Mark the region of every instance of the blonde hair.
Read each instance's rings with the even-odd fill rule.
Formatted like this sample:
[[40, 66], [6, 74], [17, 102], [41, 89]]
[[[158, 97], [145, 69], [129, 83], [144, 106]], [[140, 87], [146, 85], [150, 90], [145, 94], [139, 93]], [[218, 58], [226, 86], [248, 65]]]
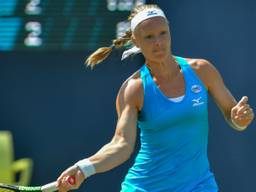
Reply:
[[[96, 65], [104, 60], [109, 56], [113, 49], [114, 48], [119, 48], [131, 42], [132, 33], [131, 30], [127, 30], [124, 35], [119, 38], [112, 40], [112, 45], [108, 47], [102, 47], [98, 49], [94, 52], [86, 59], [85, 63], [86, 65], [91, 67], [92, 68]], [[149, 4], [147, 5], [141, 5], [134, 8], [131, 13], [129, 17], [128, 16], [128, 21], [132, 21], [130, 20], [137, 14], [145, 9], [156, 8], [160, 9], [157, 5], [153, 4]]]

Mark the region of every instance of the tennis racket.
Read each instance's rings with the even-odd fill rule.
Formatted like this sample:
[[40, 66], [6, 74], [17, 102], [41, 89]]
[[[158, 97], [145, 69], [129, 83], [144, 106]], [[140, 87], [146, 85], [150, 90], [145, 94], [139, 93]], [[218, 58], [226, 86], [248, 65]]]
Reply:
[[[42, 186], [21, 186], [13, 185], [1, 184], [0, 182], [0, 192], [53, 192], [58, 190], [58, 188], [56, 186], [57, 183], [56, 182], [52, 182]], [[75, 183], [75, 178], [74, 176], [70, 176], [67, 180], [69, 184], [74, 185]]]

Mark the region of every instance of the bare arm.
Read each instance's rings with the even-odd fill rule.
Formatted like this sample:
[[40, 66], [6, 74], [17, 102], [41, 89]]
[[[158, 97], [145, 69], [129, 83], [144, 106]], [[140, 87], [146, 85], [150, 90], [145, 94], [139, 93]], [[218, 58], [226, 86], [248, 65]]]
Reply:
[[94, 155], [89, 158], [94, 165], [97, 173], [104, 172], [109, 170], [121, 164], [127, 160], [133, 152], [136, 138], [137, 126], [137, 119], [139, 107], [141, 101], [138, 93], [141, 92], [140, 82], [131, 78], [130, 80], [126, 81], [121, 88], [117, 97], [116, 104], [116, 108], [118, 116], [118, 122], [116, 128], [115, 134], [110, 143], [107, 144], [102, 148]]
[[102, 148], [94, 155], [89, 158], [90, 160], [94, 165], [97, 173], [107, 171], [121, 164], [129, 158], [133, 151], [136, 135], [137, 110], [136, 109], [133, 105], [129, 104], [125, 104], [124, 108], [122, 109], [121, 110], [116, 129], [115, 134], [113, 138], [110, 143], [107, 144]]
[[210, 94], [219, 108], [222, 112], [227, 122], [230, 126], [236, 130], [241, 131], [245, 130], [249, 124], [250, 124], [254, 117], [254, 115], [253, 111], [247, 102], [248, 102], [248, 97], [243, 97], [238, 103], [225, 85], [223, 80], [220, 74], [216, 68], [206, 60], [199, 60], [198, 63], [199, 64], [201, 69], [199, 73], [205, 84]]
[[[99, 151], [92, 156], [87, 159], [91, 162], [95, 169], [96, 173], [104, 172], [116, 167], [126, 161], [130, 156], [133, 152], [136, 138], [137, 121], [138, 109], [138, 89], [140, 89], [136, 80], [131, 79], [130, 81], [125, 82], [121, 88], [117, 97], [116, 104], [117, 111], [118, 115], [118, 120], [114, 136], [110, 142], [102, 147]], [[75, 164], [64, 171], [58, 179], [59, 191], [63, 192], [71, 189], [78, 188], [81, 184], [86, 178], [86, 175], [82, 174], [80, 170]], [[74, 176], [76, 181], [76, 185], [72, 186], [68, 184], [67, 179], [70, 176]]]

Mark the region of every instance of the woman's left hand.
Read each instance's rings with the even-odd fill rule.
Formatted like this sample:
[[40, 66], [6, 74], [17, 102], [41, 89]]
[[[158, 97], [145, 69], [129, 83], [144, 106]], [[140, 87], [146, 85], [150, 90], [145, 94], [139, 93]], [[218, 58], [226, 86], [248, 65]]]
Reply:
[[241, 100], [237, 103], [237, 105], [232, 108], [231, 111], [231, 119], [233, 124], [238, 126], [241, 127], [246, 127], [251, 123], [254, 118], [254, 114], [253, 110], [247, 102], [248, 102], [248, 98], [247, 96], [243, 96]]

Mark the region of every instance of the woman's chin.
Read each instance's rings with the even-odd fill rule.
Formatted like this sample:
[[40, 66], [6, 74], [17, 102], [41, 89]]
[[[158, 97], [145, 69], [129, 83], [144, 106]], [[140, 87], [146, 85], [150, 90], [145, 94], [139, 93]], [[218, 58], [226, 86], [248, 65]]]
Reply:
[[153, 58], [158, 61], [164, 61], [166, 58], [167, 57], [165, 53], [161, 52], [162, 53], [157, 53], [153, 54]]

